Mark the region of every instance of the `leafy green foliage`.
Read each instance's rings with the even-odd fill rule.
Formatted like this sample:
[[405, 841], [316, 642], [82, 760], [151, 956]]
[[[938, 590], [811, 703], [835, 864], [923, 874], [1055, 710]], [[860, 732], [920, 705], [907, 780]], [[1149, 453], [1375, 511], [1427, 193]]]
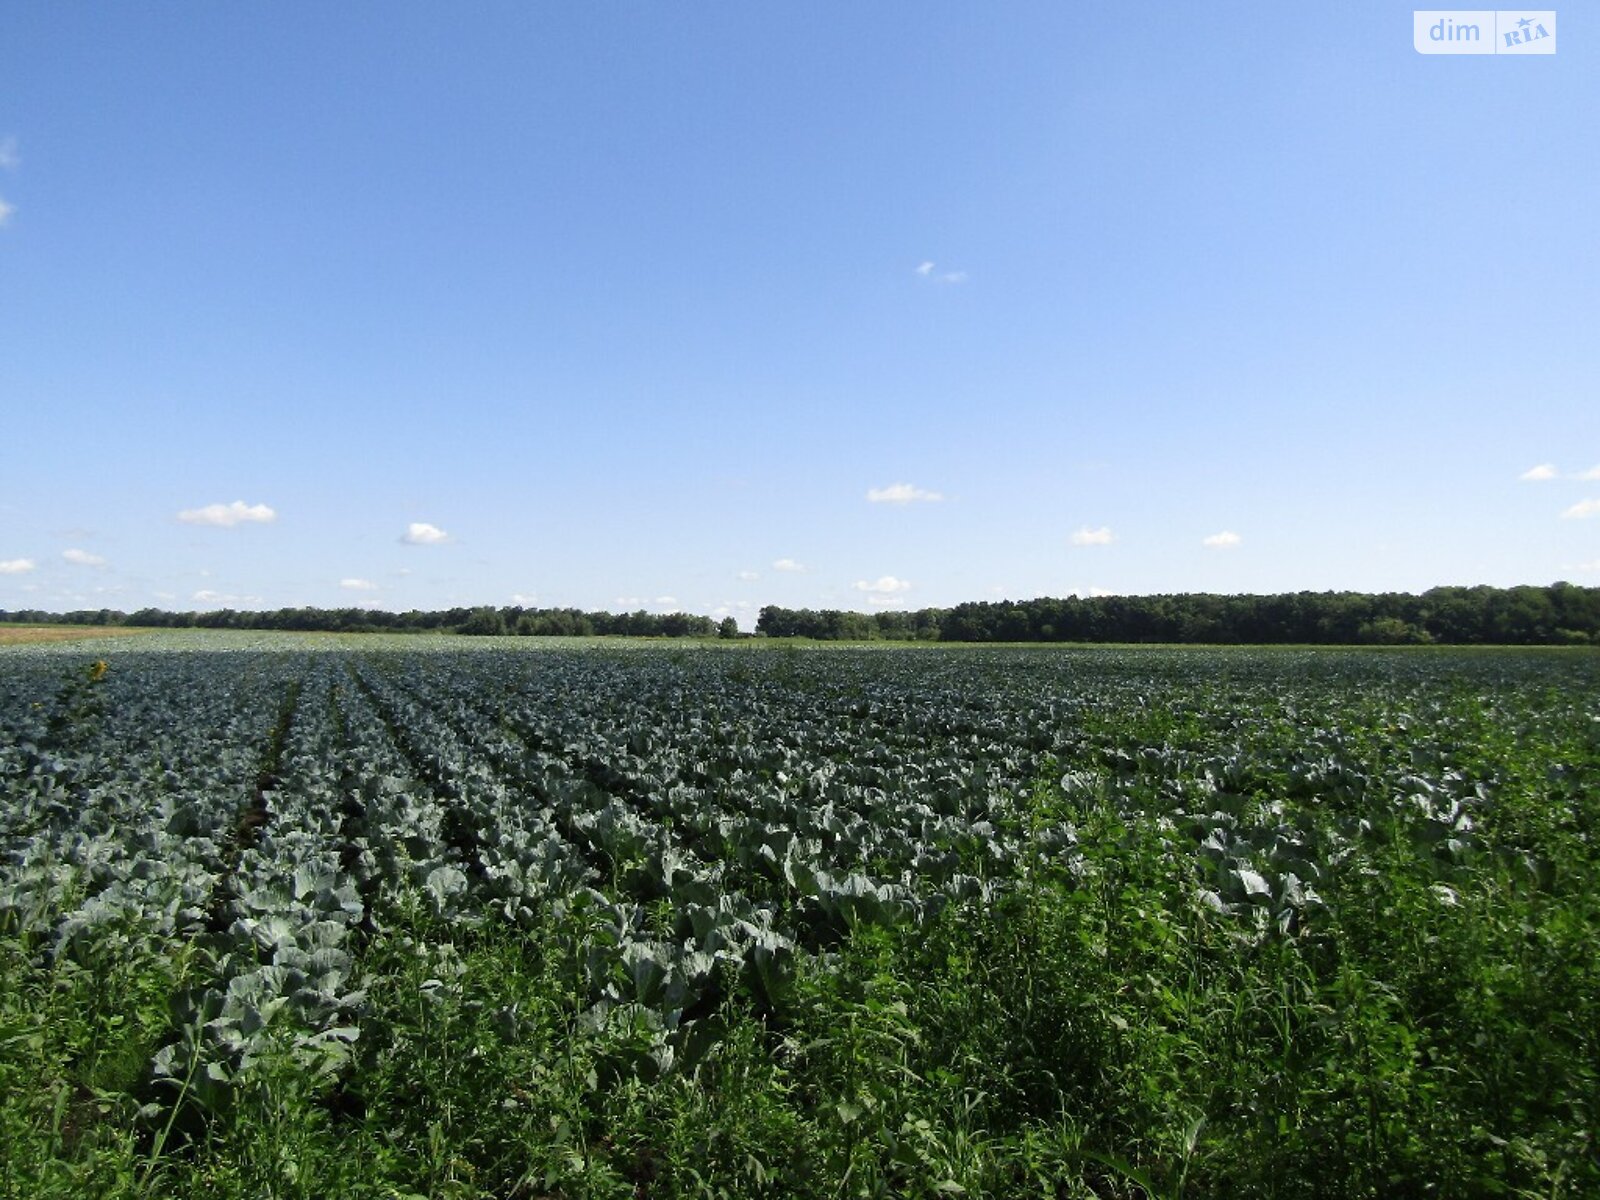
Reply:
[[452, 651], [263, 641], [201, 655], [142, 641], [98, 660], [75, 650], [5, 652], [0, 689], [0, 1146], [5, 1194], [273, 1196], [1165, 1196], [1586, 1195], [1600, 1188], [1595, 1142], [1600, 996], [1594, 842], [1600, 790], [1600, 661], [1585, 653], [932, 650]]

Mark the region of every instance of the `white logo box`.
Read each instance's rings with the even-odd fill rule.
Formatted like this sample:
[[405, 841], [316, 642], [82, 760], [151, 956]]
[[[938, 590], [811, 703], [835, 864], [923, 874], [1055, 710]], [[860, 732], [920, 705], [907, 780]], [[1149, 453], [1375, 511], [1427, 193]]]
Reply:
[[1556, 10], [1415, 10], [1414, 15], [1414, 47], [1419, 54], [1556, 54]]

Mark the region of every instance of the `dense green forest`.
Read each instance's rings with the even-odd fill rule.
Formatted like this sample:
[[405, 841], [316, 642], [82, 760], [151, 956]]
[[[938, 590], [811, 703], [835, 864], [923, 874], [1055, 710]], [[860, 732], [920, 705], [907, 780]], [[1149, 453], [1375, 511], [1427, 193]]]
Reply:
[[1193, 594], [1048, 598], [1020, 601], [962, 603], [951, 609], [869, 613], [762, 608], [757, 630], [769, 636], [827, 639], [914, 639], [965, 642], [1025, 642], [1323, 644], [1600, 644], [1600, 590], [1559, 582], [1547, 587], [1440, 587], [1418, 595], [1402, 593], [1310, 592], [1270, 595]]
[[[1600, 590], [1560, 582], [1544, 587], [1440, 587], [1421, 593], [1302, 592], [1272, 595], [1173, 594], [962, 603], [952, 608], [871, 613], [768, 607], [761, 609], [756, 633], [769, 637], [829, 640], [872, 640], [1244, 644], [1600, 644]], [[483, 606], [397, 613], [358, 608], [196, 612], [87, 610], [58, 614], [36, 611], [0, 612], [1, 622], [353, 632], [450, 632], [468, 635], [573, 636], [738, 637], [737, 622], [684, 613], [657, 614]]]
[[630, 613], [586, 612], [571, 608], [538, 609], [482, 606], [396, 613], [362, 608], [327, 609], [307, 607], [259, 611], [226, 609], [204, 612], [177, 612], [149, 608], [129, 613], [108, 609], [76, 611], [58, 614], [32, 610], [0, 613], [0, 622], [39, 624], [112, 625], [163, 628], [200, 628], [337, 632], [449, 632], [469, 635], [702, 637], [738, 635], [737, 624], [730, 619], [719, 623], [708, 617], [684, 613], [653, 614], [642, 610]]

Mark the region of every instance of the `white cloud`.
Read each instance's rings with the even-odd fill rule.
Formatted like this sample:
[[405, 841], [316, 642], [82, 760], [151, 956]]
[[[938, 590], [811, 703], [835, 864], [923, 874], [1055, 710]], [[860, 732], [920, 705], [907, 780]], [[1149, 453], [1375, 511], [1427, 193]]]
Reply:
[[514, 604], [523, 607], [535, 606], [539, 603], [539, 598], [537, 594], [513, 593], [511, 599]]
[[676, 597], [669, 595], [655, 597], [653, 604], [660, 606], [673, 606], [679, 603]]
[[904, 602], [899, 596], [874, 593], [867, 597], [867, 604], [878, 607], [898, 607]]
[[709, 616], [719, 619], [731, 616], [737, 617], [749, 615], [754, 606], [749, 601], [742, 601], [725, 600], [711, 610]]
[[1114, 590], [1096, 586], [1092, 586], [1087, 589], [1087, 596], [1090, 598], [1101, 598], [1116, 595]]
[[228, 607], [239, 605], [253, 605], [261, 603], [261, 598], [257, 596], [229, 594], [206, 589], [194, 592], [191, 598], [193, 602]]
[[1545, 463], [1534, 466], [1523, 473], [1518, 477], [1524, 481], [1541, 482], [1555, 479], [1558, 475], [1558, 470], [1553, 464]]
[[[16, 137], [8, 136], [0, 141], [0, 169], [9, 170], [15, 169], [20, 163]], [[0, 227], [4, 227], [17, 209], [0, 197]]]
[[875, 581], [857, 581], [852, 586], [859, 591], [884, 595], [890, 595], [908, 590], [912, 586], [910, 582], [886, 575]]
[[1592, 498], [1578, 502], [1561, 513], [1562, 517], [1567, 519], [1592, 517], [1600, 514], [1600, 498]]
[[69, 548], [62, 553], [63, 559], [76, 565], [95, 567], [104, 566], [107, 560], [103, 557], [77, 548]]
[[432, 524], [424, 522], [413, 522], [408, 525], [406, 531], [400, 539], [402, 543], [409, 545], [431, 545], [443, 543], [450, 537], [445, 531]]
[[1600, 465], [1596, 465], [1588, 470], [1581, 473], [1576, 476], [1579, 480], [1588, 481], [1600, 481]]
[[781, 558], [772, 563], [773, 569], [782, 572], [804, 572], [806, 569], [804, 565], [790, 558]]
[[221, 527], [231, 527], [245, 522], [256, 523], [270, 523], [276, 519], [277, 513], [266, 504], [246, 505], [241, 499], [228, 504], [215, 503], [200, 508], [180, 511], [176, 518], [185, 523]]
[[36, 564], [32, 559], [24, 558], [0, 561], [0, 574], [10, 575], [27, 573], [36, 569]]
[[342, 589], [356, 591], [372, 591], [378, 589], [378, 585], [374, 582], [362, 578], [348, 577], [340, 580], [338, 586]]
[[1582, 573], [1600, 573], [1600, 558], [1589, 562], [1577, 564], [1570, 568], [1571, 570]]
[[748, 570], [742, 570], [736, 573], [736, 578], [744, 582], [754, 582], [761, 578], [759, 572]]
[[1242, 539], [1237, 533], [1230, 531], [1223, 531], [1201, 539], [1205, 547], [1216, 549], [1231, 549], [1240, 545]]
[[920, 488], [910, 483], [896, 483], [886, 487], [869, 489], [866, 495], [868, 501], [874, 503], [908, 504], [915, 502], [937, 502], [943, 500], [943, 495], [938, 492]]
[[1089, 546], [1110, 545], [1114, 540], [1114, 535], [1109, 527], [1101, 527], [1097, 529], [1091, 529], [1086, 526], [1081, 528], [1071, 535], [1070, 540], [1071, 545], [1082, 547]]
[[967, 271], [962, 270], [946, 272], [935, 274], [935, 263], [931, 261], [924, 261], [918, 265], [915, 273], [921, 277], [938, 283], [953, 284], [959, 284], [965, 282], [968, 277]]

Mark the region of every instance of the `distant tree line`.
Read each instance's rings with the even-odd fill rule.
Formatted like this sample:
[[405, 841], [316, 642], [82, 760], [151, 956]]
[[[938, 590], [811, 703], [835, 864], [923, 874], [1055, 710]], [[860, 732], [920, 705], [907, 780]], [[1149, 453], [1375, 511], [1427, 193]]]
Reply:
[[1045, 598], [1024, 601], [972, 602], [945, 609], [876, 613], [767, 607], [760, 610], [757, 631], [770, 637], [889, 640], [1269, 644], [1600, 644], [1600, 590], [1559, 582], [1547, 587], [1438, 587], [1421, 594], [1333, 592], [1262, 595], [1174, 594], [1170, 595]]
[[703, 637], [710, 636], [738, 637], [737, 623], [730, 617], [719, 623], [708, 617], [684, 613], [655, 614], [641, 610], [632, 613], [586, 612], [573, 608], [542, 609], [483, 606], [397, 613], [361, 608], [288, 608], [266, 611], [224, 609], [204, 612], [171, 611], [149, 608], [130, 613], [107, 609], [83, 610], [59, 614], [32, 610], [9, 612], [0, 609], [0, 622], [87, 625], [122, 625], [139, 627], [354, 632], [448, 632], [469, 635]]
[[[767, 637], [830, 640], [868, 640], [1294, 644], [1600, 644], [1600, 590], [1559, 582], [1547, 587], [1440, 587], [1421, 594], [1333, 592], [1256, 595], [1178, 594], [963, 603], [953, 607], [874, 613], [770, 607], [761, 608], [756, 632]], [[203, 612], [85, 610], [63, 613], [0, 610], [0, 622], [350, 632], [448, 632], [466, 635], [702, 637], [739, 637], [737, 622], [684, 613], [614, 613], [574, 609], [481, 606], [397, 613], [361, 608], [287, 608], [270, 611], [222, 610]]]

